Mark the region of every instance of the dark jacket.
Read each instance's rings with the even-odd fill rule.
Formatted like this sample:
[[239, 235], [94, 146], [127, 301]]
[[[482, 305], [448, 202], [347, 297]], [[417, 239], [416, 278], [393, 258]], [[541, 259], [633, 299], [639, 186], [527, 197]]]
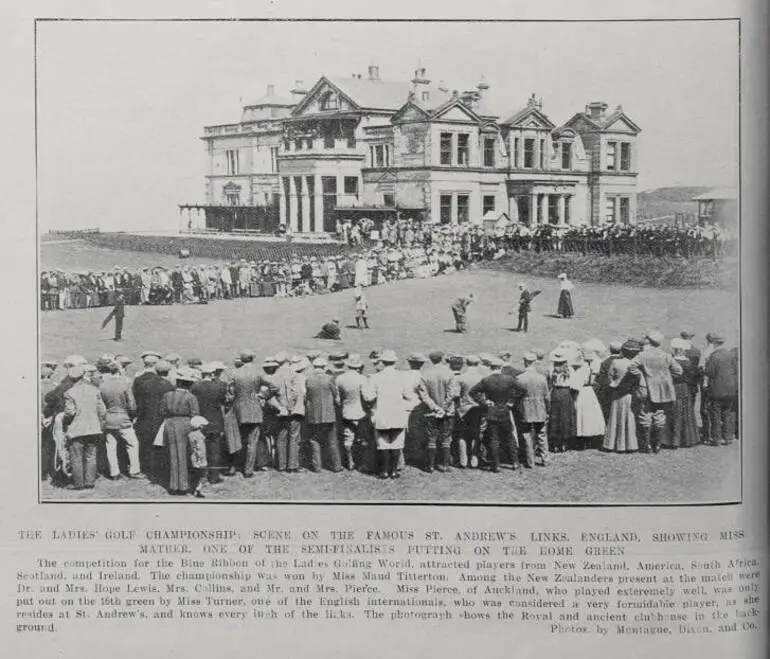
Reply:
[[194, 383], [190, 390], [198, 401], [200, 415], [206, 418], [209, 424], [204, 429], [204, 433], [208, 435], [216, 434], [220, 434], [224, 432], [224, 422], [223, 407], [225, 404], [227, 396], [227, 385], [222, 381], [217, 379], [215, 380], [202, 380]]
[[512, 404], [526, 393], [517, 383], [514, 377], [500, 372], [494, 372], [484, 378], [470, 390], [469, 395], [478, 402], [487, 406], [487, 419], [494, 421], [508, 420]]
[[713, 351], [707, 360], [704, 369], [709, 381], [710, 395], [714, 398], [723, 398], [735, 396], [738, 392], [738, 367], [737, 352], [720, 347]]
[[136, 420], [133, 426], [141, 442], [152, 442], [163, 420], [160, 410], [161, 400], [164, 394], [174, 390], [174, 386], [167, 380], [153, 372], [146, 372], [139, 375], [134, 379], [132, 389], [136, 405]]
[[265, 400], [274, 396], [278, 390], [265, 377], [265, 376], [254, 363], [249, 363], [236, 370], [233, 377], [232, 386], [234, 395], [233, 406], [238, 423], [242, 424], [249, 423], [263, 423], [263, 411], [262, 406]]
[[305, 420], [310, 424], [334, 423], [336, 419], [336, 412], [335, 401], [338, 397], [337, 388], [333, 377], [327, 373], [316, 370], [308, 374], [305, 384]]

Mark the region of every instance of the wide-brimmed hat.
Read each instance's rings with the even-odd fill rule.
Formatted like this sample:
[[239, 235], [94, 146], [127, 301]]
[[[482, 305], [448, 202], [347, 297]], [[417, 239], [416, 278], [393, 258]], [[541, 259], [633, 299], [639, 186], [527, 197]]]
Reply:
[[194, 382], [199, 379], [199, 375], [197, 371], [191, 368], [187, 367], [183, 367], [176, 370], [176, 381]]
[[560, 363], [567, 362], [568, 356], [565, 350], [558, 348], [550, 352], [549, 359], [554, 363]]
[[397, 362], [397, 358], [396, 353], [392, 350], [384, 350], [379, 360], [384, 363], [388, 363], [392, 364]]
[[646, 333], [645, 338], [653, 345], [657, 346], [661, 345], [664, 339], [664, 335], [660, 331], [656, 330], [652, 330]]
[[66, 367], [70, 367], [79, 366], [88, 363], [84, 356], [78, 355], [69, 355], [63, 360], [62, 364]]
[[163, 358], [163, 355], [157, 351], [153, 350], [144, 350], [140, 355], [141, 358], [144, 359], [147, 357], [155, 357], [159, 360]]
[[202, 363], [199, 369], [200, 373], [204, 375], [213, 374], [216, 370], [216, 365], [212, 362]]
[[283, 351], [279, 351], [275, 356], [275, 360], [278, 364], [282, 364], [288, 362], [290, 357], [289, 356], [287, 352]]
[[477, 365], [480, 363], [480, 358], [479, 356], [474, 354], [470, 354], [465, 357], [465, 359], [466, 363], [470, 366]]
[[205, 417], [201, 416], [193, 416], [190, 421], [191, 427], [196, 430], [209, 425], [208, 421]]
[[351, 354], [345, 362], [345, 365], [349, 368], [354, 369], [358, 369], [363, 367], [364, 365], [359, 354]]
[[312, 360], [312, 366], [316, 368], [327, 368], [329, 361], [324, 357], [320, 356]]
[[239, 358], [240, 356], [241, 361], [245, 362], [253, 360], [255, 356], [255, 352], [251, 349], [244, 349], [240, 351]]

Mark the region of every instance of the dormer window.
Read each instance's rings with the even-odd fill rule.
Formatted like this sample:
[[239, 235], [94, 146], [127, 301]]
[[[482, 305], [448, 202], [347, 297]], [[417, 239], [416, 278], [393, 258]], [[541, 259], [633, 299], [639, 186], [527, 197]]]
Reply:
[[339, 100], [338, 95], [332, 91], [328, 91], [321, 97], [320, 104], [322, 110], [339, 110]]

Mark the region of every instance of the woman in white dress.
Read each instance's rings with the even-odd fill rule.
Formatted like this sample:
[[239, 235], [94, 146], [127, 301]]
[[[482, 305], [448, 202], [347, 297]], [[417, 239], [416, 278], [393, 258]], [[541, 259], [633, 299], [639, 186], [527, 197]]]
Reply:
[[605, 431], [605, 423], [602, 411], [593, 387], [594, 381], [598, 372], [599, 362], [594, 352], [585, 351], [580, 358], [576, 358], [573, 362], [572, 387], [578, 391], [575, 403], [576, 409], [576, 448], [582, 450], [593, 446], [596, 438], [603, 436]]

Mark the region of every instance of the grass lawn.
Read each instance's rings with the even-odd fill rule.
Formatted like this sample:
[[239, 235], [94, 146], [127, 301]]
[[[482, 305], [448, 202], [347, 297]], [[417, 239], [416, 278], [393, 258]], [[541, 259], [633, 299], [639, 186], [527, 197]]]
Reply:
[[[61, 358], [75, 352], [94, 360], [102, 353], [119, 351], [136, 358], [143, 349], [178, 352], [185, 358], [220, 359], [229, 364], [242, 348], [252, 347], [260, 357], [283, 349], [295, 354], [315, 348], [329, 351], [341, 345], [312, 338], [322, 323], [337, 316], [343, 324], [342, 348], [365, 355], [374, 347], [394, 349], [402, 360], [412, 350], [426, 351], [436, 348], [461, 353], [508, 350], [518, 357], [531, 347], [549, 350], [565, 338], [582, 341], [595, 336], [604, 341], [638, 335], [657, 327], [669, 338], [684, 328], [692, 328], [700, 346], [707, 331], [723, 332], [732, 346], [738, 337], [737, 294], [727, 290], [661, 290], [576, 282], [573, 298], [577, 316], [569, 321], [554, 317], [559, 286], [555, 280], [528, 278], [527, 284], [543, 292], [535, 301], [528, 334], [513, 332], [517, 316], [508, 314], [517, 299], [516, 284], [524, 279], [509, 273], [475, 269], [426, 280], [406, 280], [368, 289], [371, 329], [359, 331], [345, 326], [353, 324], [352, 291], [303, 299], [246, 299], [199, 305], [159, 307], [128, 307], [122, 344], [113, 343], [111, 329], [99, 330], [107, 309], [40, 312], [41, 357]], [[608, 455], [594, 451], [554, 455], [550, 467], [495, 475], [484, 472], [455, 470], [449, 475], [425, 474], [409, 466], [400, 481], [382, 482], [361, 474], [304, 474], [289, 476], [268, 471], [247, 482], [238, 476], [208, 490], [208, 499], [479, 502], [576, 502], [585, 503], [734, 501], [740, 498], [740, 449], [735, 445], [724, 448], [700, 447], [652, 455]], [[172, 257], [57, 245], [42, 245], [41, 268], [106, 269], [117, 263], [126, 266], [177, 262]], [[180, 502], [167, 496], [162, 487], [141, 482], [99, 480], [95, 492], [81, 493], [42, 487], [43, 499], [147, 499]], [[479, 301], [469, 309], [470, 334], [455, 334], [450, 305], [454, 298], [474, 290]]]

